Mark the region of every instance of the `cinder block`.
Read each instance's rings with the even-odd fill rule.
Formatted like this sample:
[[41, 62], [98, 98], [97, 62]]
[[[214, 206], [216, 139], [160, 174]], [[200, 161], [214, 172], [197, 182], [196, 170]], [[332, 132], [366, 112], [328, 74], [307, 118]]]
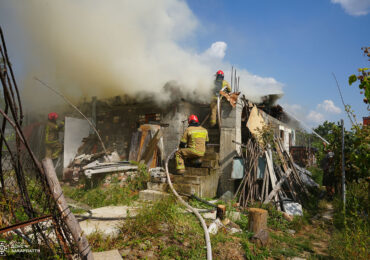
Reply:
[[147, 188], [150, 190], [154, 190], [158, 191], [167, 192], [169, 188], [167, 183], [161, 183], [147, 182]]

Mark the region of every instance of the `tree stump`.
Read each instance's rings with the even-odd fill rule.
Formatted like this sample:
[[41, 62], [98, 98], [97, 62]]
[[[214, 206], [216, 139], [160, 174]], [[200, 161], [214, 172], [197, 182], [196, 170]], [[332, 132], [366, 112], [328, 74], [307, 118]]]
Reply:
[[222, 220], [225, 218], [226, 212], [226, 206], [224, 205], [218, 205], [217, 207], [217, 211], [216, 216]]
[[254, 232], [252, 233], [257, 234], [262, 230], [266, 230], [267, 228], [267, 219], [268, 213], [266, 210], [258, 208], [250, 208], [249, 211], [249, 219], [248, 217], [249, 223], [249, 231]]

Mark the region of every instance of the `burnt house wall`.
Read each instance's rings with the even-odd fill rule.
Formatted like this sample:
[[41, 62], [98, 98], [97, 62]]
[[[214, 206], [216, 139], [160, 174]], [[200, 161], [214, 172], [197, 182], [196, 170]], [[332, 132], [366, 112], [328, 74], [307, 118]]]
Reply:
[[106, 146], [111, 149], [116, 149], [122, 158], [128, 160], [132, 135], [137, 130], [141, 124], [160, 124], [163, 132], [164, 152], [165, 157], [174, 149], [178, 146], [180, 140], [183, 133], [187, 126], [187, 119], [190, 114], [196, 114], [201, 122], [206, 117], [209, 112], [209, 105], [192, 103], [184, 101], [180, 101], [162, 107], [155, 103], [151, 102], [128, 104], [123, 104], [112, 106], [108, 108], [103, 106], [96, 108], [96, 125]]

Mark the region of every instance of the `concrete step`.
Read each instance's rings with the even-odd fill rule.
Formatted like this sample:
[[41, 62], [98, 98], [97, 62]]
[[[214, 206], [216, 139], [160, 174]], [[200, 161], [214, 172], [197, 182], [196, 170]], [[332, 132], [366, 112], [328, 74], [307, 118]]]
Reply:
[[150, 190], [146, 189], [148, 190], [143, 190], [139, 192], [139, 199], [149, 201], [159, 201], [164, 199], [168, 199], [170, 196], [170, 194], [162, 191]]
[[208, 168], [202, 167], [198, 168], [192, 167], [186, 167], [186, 169], [184, 175], [185, 176], [206, 176], [215, 174], [217, 172], [217, 168]]
[[173, 186], [176, 191], [181, 194], [181, 193], [184, 194], [189, 195], [193, 194], [197, 194], [199, 196], [201, 193], [201, 189], [200, 184], [190, 184], [178, 183], [174, 183]]
[[[185, 175], [170, 175], [170, 176], [172, 183], [181, 184], [200, 184], [201, 182], [201, 176]], [[204, 169], [209, 170], [206, 168], [201, 168], [199, 169]]]
[[207, 153], [207, 151], [203, 157], [203, 160], [216, 160], [218, 161], [220, 157], [219, 158], [219, 153], [214, 153], [216, 152]]
[[147, 189], [150, 190], [154, 190], [163, 192], [167, 192], [169, 191], [169, 187], [167, 183], [161, 183], [147, 182]]

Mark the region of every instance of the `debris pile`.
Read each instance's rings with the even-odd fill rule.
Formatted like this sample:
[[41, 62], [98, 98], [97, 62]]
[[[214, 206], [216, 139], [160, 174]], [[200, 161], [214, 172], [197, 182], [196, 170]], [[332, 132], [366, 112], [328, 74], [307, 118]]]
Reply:
[[276, 204], [278, 208], [292, 215], [302, 215], [302, 207], [297, 203], [302, 203], [305, 199], [308, 193], [307, 187], [318, 187], [318, 184], [313, 181], [310, 177], [311, 173], [305, 169], [300, 167], [294, 163], [290, 155], [282, 146], [280, 138], [274, 138], [274, 147], [269, 147], [265, 150], [261, 149], [258, 143], [255, 139], [249, 139], [247, 145], [242, 145], [245, 149], [245, 153], [244, 176], [235, 195], [238, 196], [238, 201], [242, 207], [247, 207], [247, 203], [252, 202], [259, 201], [263, 203], [268, 203], [272, 201]]
[[293, 159], [280, 137], [272, 132], [269, 133], [270, 129], [260, 112], [254, 105], [250, 110], [248, 120], [246, 125], [250, 133], [250, 138], [248, 138], [246, 144], [236, 143], [242, 147], [242, 158], [234, 158], [232, 178], [241, 180], [235, 196], [242, 207], [246, 207], [251, 203], [259, 201], [263, 203], [274, 202], [278, 209], [286, 212], [291, 215], [302, 215], [302, 204], [308, 196], [308, 188], [318, 187], [318, 184], [312, 181], [310, 172], [294, 163]]
[[65, 170], [63, 175], [63, 179], [70, 181], [73, 183], [78, 183], [81, 177], [85, 177], [91, 179], [96, 176], [102, 177], [101, 176], [109, 173], [114, 174], [105, 178], [104, 181], [105, 185], [109, 185], [114, 178], [118, 179], [120, 183], [124, 182], [130, 177], [132, 180], [137, 174], [137, 166], [133, 165], [126, 161], [121, 161], [118, 153], [115, 151], [107, 155], [103, 152], [94, 154], [84, 154], [76, 156], [75, 158]]

